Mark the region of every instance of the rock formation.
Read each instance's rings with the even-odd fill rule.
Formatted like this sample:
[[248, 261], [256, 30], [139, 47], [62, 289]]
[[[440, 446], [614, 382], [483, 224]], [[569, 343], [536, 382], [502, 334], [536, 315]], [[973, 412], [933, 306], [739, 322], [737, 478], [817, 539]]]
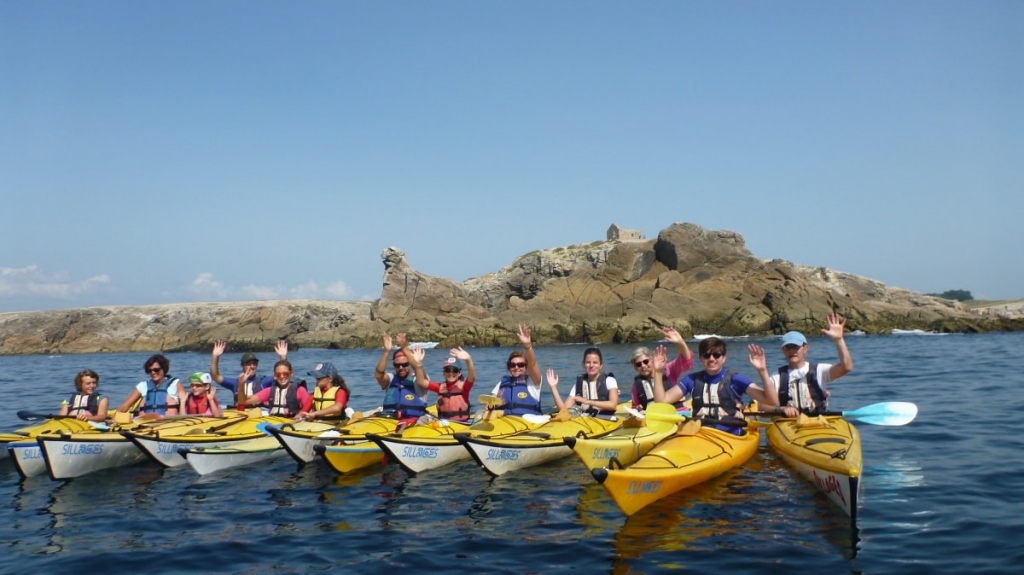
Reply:
[[685, 334], [712, 333], [727, 335], [780, 333], [792, 329], [815, 332], [833, 310], [849, 318], [847, 329], [886, 334], [893, 328], [956, 331], [1024, 329], [1023, 321], [975, 312], [957, 302], [885, 286], [881, 282], [824, 268], [811, 268], [780, 260], [761, 260], [749, 252], [741, 235], [730, 231], [711, 231], [686, 223], [669, 226], [653, 240], [606, 241], [530, 252], [495, 273], [458, 283], [415, 271], [399, 248], [389, 247], [382, 254], [385, 269], [381, 297], [376, 302], [282, 301], [108, 307], [0, 314], [0, 354], [207, 349], [217, 339], [228, 340], [233, 349], [271, 349], [280, 337], [299, 347], [378, 347], [381, 331], [408, 332], [413, 340], [438, 341], [445, 345], [513, 345], [517, 324], [530, 324], [537, 342], [625, 342], [658, 340], [662, 325], [672, 325]]

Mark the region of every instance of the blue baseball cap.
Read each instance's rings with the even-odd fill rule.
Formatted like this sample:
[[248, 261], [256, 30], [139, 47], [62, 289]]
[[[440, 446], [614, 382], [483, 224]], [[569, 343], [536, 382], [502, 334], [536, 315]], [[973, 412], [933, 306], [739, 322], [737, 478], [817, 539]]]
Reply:
[[793, 345], [802, 346], [807, 344], [807, 340], [803, 334], [797, 331], [790, 331], [785, 334], [782, 339], [782, 347], [789, 345]]
[[337, 377], [338, 374], [336, 369], [332, 363], [318, 363], [314, 369], [307, 372], [308, 375], [318, 379], [326, 377], [330, 377], [332, 378]]
[[443, 368], [453, 367], [462, 372], [462, 367], [455, 357], [449, 357], [444, 361]]

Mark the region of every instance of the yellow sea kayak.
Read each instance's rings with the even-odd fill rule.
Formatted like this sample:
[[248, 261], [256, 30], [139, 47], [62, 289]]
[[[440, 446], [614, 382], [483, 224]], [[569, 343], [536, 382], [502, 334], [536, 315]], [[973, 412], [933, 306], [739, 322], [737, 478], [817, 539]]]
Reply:
[[637, 427], [621, 427], [602, 437], [587, 438], [573, 437], [565, 437], [564, 442], [576, 455], [588, 470], [604, 467], [627, 467], [647, 453], [659, 443], [676, 433], [677, 425], [671, 425], [665, 430], [655, 430], [645, 426]]
[[381, 435], [394, 432], [400, 422], [396, 419], [381, 417], [370, 417], [357, 420], [336, 429], [337, 435], [332, 445], [315, 445], [314, 450], [321, 455], [337, 473], [347, 473], [376, 464], [383, 463], [383, 452], [379, 446], [368, 439], [366, 435], [373, 434]]
[[709, 427], [702, 427], [692, 435], [678, 435], [663, 441], [626, 469], [599, 468], [592, 470], [592, 474], [611, 496], [622, 512], [629, 516], [651, 503], [686, 488], [702, 483], [746, 462], [756, 453], [760, 438], [756, 429], [746, 428], [744, 434], [739, 436]]
[[767, 429], [768, 441], [784, 460], [802, 476], [810, 481], [851, 518], [851, 522], [855, 523], [861, 486], [862, 456], [859, 432], [852, 424], [839, 416], [823, 416], [816, 418], [801, 417], [797, 419], [777, 419]]

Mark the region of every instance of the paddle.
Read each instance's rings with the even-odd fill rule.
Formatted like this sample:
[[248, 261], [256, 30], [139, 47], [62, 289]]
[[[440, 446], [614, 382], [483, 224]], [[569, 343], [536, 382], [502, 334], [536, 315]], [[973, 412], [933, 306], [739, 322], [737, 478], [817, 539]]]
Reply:
[[503, 405], [504, 401], [498, 396], [484, 394], [478, 397], [478, 402], [488, 407], [497, 407]]
[[[772, 422], [748, 421], [736, 418], [722, 419], [696, 419], [685, 416], [679, 415], [674, 405], [663, 403], [650, 403], [646, 409], [646, 426], [653, 431], [659, 432], [668, 431], [673, 427], [672, 423], [689, 422], [697, 422], [707, 425], [722, 425], [734, 427], [747, 427], [756, 428], [769, 426]], [[688, 428], [684, 424], [684, 430]], [[688, 435], [693, 433], [682, 433]]]
[[[868, 405], [851, 411], [836, 411], [826, 412], [822, 415], [833, 416], [841, 416], [845, 419], [874, 425], [887, 426], [903, 426], [914, 420], [918, 411], [916, 404], [908, 402], [882, 402]], [[776, 416], [780, 414], [761, 412], [752, 415], [765, 416]]]
[[16, 414], [18, 418], [27, 421], [36, 421], [46, 419], [53, 419], [74, 418], [66, 415], [46, 414], [28, 410], [19, 410]]

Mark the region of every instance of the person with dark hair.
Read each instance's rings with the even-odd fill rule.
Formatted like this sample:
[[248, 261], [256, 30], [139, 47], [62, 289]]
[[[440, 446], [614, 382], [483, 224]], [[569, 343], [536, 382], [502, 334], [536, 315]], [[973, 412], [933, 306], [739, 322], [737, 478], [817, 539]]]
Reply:
[[[650, 350], [645, 347], [640, 347], [633, 351], [631, 362], [637, 374], [634, 378], [631, 390], [631, 401], [633, 409], [645, 410], [649, 402], [654, 401], [653, 382], [653, 369]], [[673, 327], [663, 327], [662, 332], [666, 340], [676, 345], [679, 352], [676, 358], [667, 364], [663, 376], [664, 386], [674, 386], [681, 376], [692, 368], [693, 364], [692, 353], [683, 337]], [[684, 407], [682, 401], [676, 404], [677, 409]]]
[[117, 412], [127, 412], [142, 398], [142, 404], [138, 410], [142, 419], [159, 419], [166, 416], [179, 415], [181, 405], [185, 398], [185, 393], [179, 380], [169, 375], [170, 361], [161, 354], [156, 354], [147, 359], [144, 365], [144, 371], [149, 375], [149, 379], [138, 383], [128, 397], [118, 408]]
[[346, 410], [350, 393], [349, 389], [344, 379], [337, 371], [331, 362], [317, 363], [313, 370], [308, 371], [307, 375], [312, 376], [315, 380], [311, 411], [299, 413], [294, 419], [303, 420], [318, 419], [336, 421], [347, 419]]
[[94, 370], [82, 370], [76, 377], [74, 385], [76, 390], [68, 399], [63, 401], [58, 415], [72, 417], [83, 421], [102, 422], [106, 420], [109, 400], [97, 392], [100, 376]]
[[[241, 374], [236, 378], [222, 376], [219, 372], [219, 358], [225, 352], [227, 344], [224, 340], [219, 340], [214, 343], [211, 354], [210, 375], [212, 380], [233, 393], [237, 393], [237, 388], [239, 380], [245, 382], [245, 396], [254, 395], [262, 389], [274, 386], [275, 378], [271, 376], [261, 376], [257, 375], [259, 360], [257, 356], [250, 352], [245, 352], [240, 359], [242, 370]], [[275, 347], [279, 360], [286, 360], [288, 352], [288, 341], [279, 339]]]
[[[576, 381], [568, 396], [562, 405], [558, 405], [559, 409], [578, 406], [582, 414], [607, 417], [614, 416], [619, 400], [619, 391], [617, 383], [612, 373], [604, 373], [603, 368], [603, 357], [601, 351], [595, 347], [585, 349], [582, 365], [585, 372], [577, 376]], [[557, 395], [557, 375], [555, 375], [552, 387], [552, 392]], [[553, 377], [549, 374], [549, 386]]]
[[309, 411], [312, 403], [312, 397], [304, 386], [292, 380], [293, 366], [288, 360], [279, 360], [274, 367], [275, 386], [262, 389], [255, 394], [245, 398], [244, 406], [261, 406], [267, 407], [268, 415], [297, 417], [300, 413]]
[[[428, 380], [428, 390], [438, 394], [437, 409], [437, 415], [438, 419], [464, 422], [468, 421], [472, 415], [470, 396], [471, 391], [476, 379], [475, 368], [470, 354], [460, 347], [450, 349], [449, 356], [442, 366], [443, 381], [430, 381], [422, 370], [422, 364], [412, 360], [413, 365], [417, 378], [423, 377]], [[459, 360], [465, 362], [467, 373], [464, 378]]]
[[[385, 391], [385, 397], [382, 404], [382, 414], [396, 417], [404, 424], [412, 424], [427, 413], [428, 382], [426, 378], [419, 378], [413, 373], [409, 357], [415, 353], [417, 361], [422, 361], [425, 354], [419, 347], [409, 350], [406, 333], [400, 333], [395, 337], [400, 348], [392, 353], [393, 343], [391, 337], [385, 332], [382, 337], [384, 350], [375, 369], [374, 376], [381, 389]], [[386, 362], [390, 355], [396, 372], [390, 373], [385, 371]]]
[[[653, 355], [655, 400], [661, 403], [676, 403], [691, 394], [692, 400], [692, 410], [694, 419], [743, 419], [742, 395], [746, 395], [756, 400], [762, 405], [777, 405], [778, 399], [773, 389], [764, 390], [744, 375], [725, 370], [727, 349], [726, 342], [716, 337], [708, 337], [700, 342], [698, 350], [699, 357], [705, 370], [684, 376], [677, 384], [666, 391], [662, 385], [662, 374], [667, 361], [667, 351], [665, 346], [658, 346]], [[750, 363], [757, 368], [764, 365], [764, 353], [758, 346], [752, 344], [748, 346]], [[742, 428], [720, 424], [713, 424], [716, 428], [742, 435]]]
[[510, 354], [506, 364], [508, 372], [493, 389], [492, 395], [501, 398], [503, 402], [501, 406], [487, 406], [492, 410], [499, 410], [508, 415], [523, 415], [527, 414], [542, 415], [541, 390], [541, 373], [536, 361], [532, 343], [530, 328], [525, 325], [519, 325], [517, 335], [526, 352], [514, 351]]

